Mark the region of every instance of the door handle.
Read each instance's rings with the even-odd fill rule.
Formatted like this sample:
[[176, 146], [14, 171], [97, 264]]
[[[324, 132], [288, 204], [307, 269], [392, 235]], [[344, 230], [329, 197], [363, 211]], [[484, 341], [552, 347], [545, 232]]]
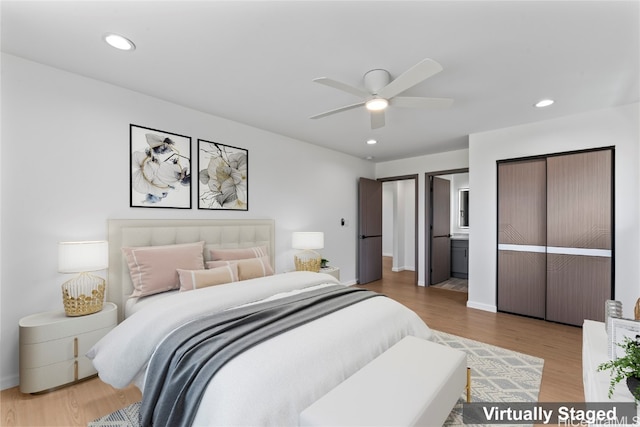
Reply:
[[363, 239], [377, 237], [381, 237], [381, 235], [360, 235], [360, 239], [362, 240]]

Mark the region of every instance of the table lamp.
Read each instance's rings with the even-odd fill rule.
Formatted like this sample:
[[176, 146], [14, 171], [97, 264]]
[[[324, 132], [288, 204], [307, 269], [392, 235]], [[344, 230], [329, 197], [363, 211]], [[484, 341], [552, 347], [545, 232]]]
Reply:
[[294, 255], [294, 263], [297, 271], [308, 271], [319, 272], [322, 258], [320, 254], [313, 249], [322, 249], [324, 246], [324, 232], [294, 232], [292, 235], [292, 248], [302, 250]]
[[62, 291], [64, 308], [67, 316], [81, 316], [97, 312], [102, 309], [106, 286], [105, 280], [88, 272], [103, 270], [108, 267], [108, 241], [83, 241], [81, 242], [59, 242], [58, 249], [58, 272], [63, 273], [81, 273], [62, 284]]

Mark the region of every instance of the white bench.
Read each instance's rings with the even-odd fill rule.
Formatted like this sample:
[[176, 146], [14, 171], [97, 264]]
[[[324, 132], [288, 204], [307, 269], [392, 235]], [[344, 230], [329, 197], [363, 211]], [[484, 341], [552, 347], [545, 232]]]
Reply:
[[400, 341], [303, 411], [299, 418], [299, 426], [441, 426], [468, 385], [466, 356], [464, 352], [409, 335]]

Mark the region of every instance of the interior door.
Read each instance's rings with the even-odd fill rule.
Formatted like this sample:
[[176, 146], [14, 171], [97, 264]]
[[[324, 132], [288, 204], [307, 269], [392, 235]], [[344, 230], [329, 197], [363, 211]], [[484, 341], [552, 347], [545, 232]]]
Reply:
[[382, 182], [365, 178], [360, 178], [358, 185], [359, 189], [358, 194], [359, 219], [358, 224], [358, 283], [363, 284], [382, 279]]
[[450, 278], [451, 266], [450, 229], [450, 181], [442, 178], [434, 177], [432, 179], [431, 203], [432, 213], [431, 236], [431, 265], [430, 284], [437, 284]]

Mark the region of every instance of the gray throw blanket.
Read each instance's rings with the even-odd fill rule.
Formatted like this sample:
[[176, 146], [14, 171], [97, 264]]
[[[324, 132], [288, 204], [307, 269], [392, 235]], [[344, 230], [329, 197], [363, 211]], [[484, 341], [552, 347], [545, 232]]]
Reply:
[[336, 285], [276, 300], [230, 310], [198, 318], [176, 329], [160, 344], [149, 363], [140, 413], [141, 426], [191, 426], [205, 390], [212, 376], [236, 355], [270, 338], [335, 311], [380, 294], [366, 290]]

